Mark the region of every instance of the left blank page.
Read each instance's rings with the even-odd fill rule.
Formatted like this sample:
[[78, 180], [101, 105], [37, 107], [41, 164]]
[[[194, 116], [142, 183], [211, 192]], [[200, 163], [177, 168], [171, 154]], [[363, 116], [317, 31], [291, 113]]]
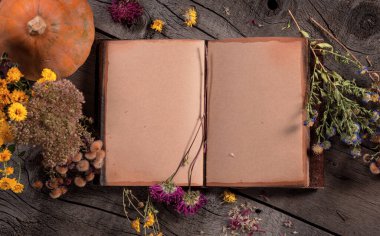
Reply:
[[[164, 181], [175, 171], [182, 157], [190, 145], [200, 124], [200, 118], [204, 113], [204, 62], [205, 42], [200, 40], [134, 40], [132, 41], [106, 41], [103, 45], [103, 66], [104, 124], [104, 138], [107, 157], [106, 159], [104, 184], [112, 186], [147, 186]], [[192, 186], [203, 185], [203, 160], [202, 133], [198, 133], [190, 153], [188, 162], [189, 164], [196, 155], [201, 147], [192, 177]], [[187, 185], [188, 165], [182, 167], [174, 180], [179, 185]]]

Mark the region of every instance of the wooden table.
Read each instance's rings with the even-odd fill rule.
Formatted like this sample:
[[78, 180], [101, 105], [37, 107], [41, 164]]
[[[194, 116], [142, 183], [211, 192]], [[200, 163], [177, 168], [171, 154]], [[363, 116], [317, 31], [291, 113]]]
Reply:
[[[107, 10], [111, 0], [89, 0], [95, 15], [96, 35], [97, 39], [142, 39], [172, 38], [217, 39], [235, 37], [268, 36], [298, 36], [295, 27], [282, 30], [289, 20], [287, 10], [291, 9], [306, 31], [319, 38], [325, 38], [307, 19], [313, 17], [331, 31], [364, 62], [367, 54], [375, 66], [379, 70], [380, 49], [379, 44], [380, 32], [380, 3], [361, 1], [332, 1], [238, 0], [234, 1], [222, 0], [218, 1], [202, 0], [140, 0], [147, 11], [146, 17], [165, 19], [166, 25], [163, 34], [156, 33], [144, 26], [133, 30], [112, 22]], [[326, 189], [316, 190], [267, 189], [232, 189], [238, 195], [239, 203], [248, 202], [263, 210], [258, 216], [263, 219], [261, 225], [268, 235], [291, 235], [296, 231], [301, 235], [327, 235], [332, 234], [355, 235], [380, 235], [380, 223], [380, 182], [378, 177], [372, 176], [360, 160], [350, 159], [348, 147], [337, 144], [326, 155]], [[48, 195], [35, 190], [29, 184], [21, 195], [0, 191], [0, 235], [136, 235], [125, 218], [122, 206], [122, 188], [91, 186], [84, 189], [75, 189], [59, 200], [51, 200]], [[220, 195], [224, 189], [210, 188], [205, 191], [210, 202], [194, 217], [185, 218], [164, 206], [160, 206], [160, 222], [165, 235], [220, 235], [227, 219], [227, 213], [231, 205], [221, 204]], [[86, 115], [94, 116], [97, 104], [94, 97], [96, 70], [96, 44], [86, 64], [71, 78], [84, 93], [87, 101], [85, 108]], [[25, 158], [22, 179], [25, 183], [33, 181], [35, 172], [34, 166], [36, 153], [34, 150]], [[199, 14], [199, 24], [193, 28], [185, 28], [183, 22], [183, 13], [189, 6], [195, 6]], [[334, 65], [350, 79], [355, 77], [354, 72]], [[285, 220], [291, 220], [294, 224], [294, 228], [288, 228], [282, 225]], [[145, 189], [135, 188], [136, 193], [143, 193]], [[358, 80], [363, 84], [369, 82]], [[371, 151], [363, 147], [364, 151]]]

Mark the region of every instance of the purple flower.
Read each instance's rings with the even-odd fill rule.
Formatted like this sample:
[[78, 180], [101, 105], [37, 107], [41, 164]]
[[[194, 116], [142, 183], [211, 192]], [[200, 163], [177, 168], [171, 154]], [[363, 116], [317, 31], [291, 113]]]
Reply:
[[239, 230], [241, 228], [241, 224], [239, 220], [235, 218], [231, 219], [230, 219], [228, 227], [232, 230]]
[[122, 23], [128, 25], [126, 26], [131, 26], [137, 23], [138, 19], [143, 15], [144, 8], [136, 1], [132, 0], [112, 0], [111, 6], [109, 7], [109, 11], [114, 21], [118, 23]]
[[167, 204], [171, 203], [176, 204], [181, 198], [184, 194], [184, 192], [182, 188], [178, 186], [174, 186], [176, 185], [171, 181], [167, 181], [169, 182], [164, 182], [160, 184], [152, 185], [154, 186], [149, 187], [150, 197], [151, 195], [152, 199], [158, 202], [163, 202]]
[[207, 200], [205, 196], [201, 193], [198, 191], [188, 191], [183, 194], [183, 195], [180, 201], [177, 203], [176, 208], [177, 212], [182, 213], [186, 216], [190, 215], [194, 215], [197, 211], [205, 205], [207, 204]]

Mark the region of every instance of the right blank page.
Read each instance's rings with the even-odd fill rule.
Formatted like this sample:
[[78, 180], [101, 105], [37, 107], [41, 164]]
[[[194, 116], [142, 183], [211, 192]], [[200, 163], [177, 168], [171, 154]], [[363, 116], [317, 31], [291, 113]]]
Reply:
[[304, 115], [304, 99], [307, 74], [307, 40], [300, 38], [249, 38], [217, 41], [209, 41], [208, 46], [208, 94], [206, 174], [206, 186], [285, 186], [304, 187], [308, 186], [309, 179], [307, 149], [309, 144], [308, 131], [303, 125]]

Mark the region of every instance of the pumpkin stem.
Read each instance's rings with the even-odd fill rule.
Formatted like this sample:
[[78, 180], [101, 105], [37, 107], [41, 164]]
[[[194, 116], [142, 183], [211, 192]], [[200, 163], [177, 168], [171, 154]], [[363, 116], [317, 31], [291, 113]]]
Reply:
[[28, 31], [31, 36], [42, 35], [45, 31], [47, 26], [46, 23], [42, 17], [38, 16], [35, 17], [27, 23]]

